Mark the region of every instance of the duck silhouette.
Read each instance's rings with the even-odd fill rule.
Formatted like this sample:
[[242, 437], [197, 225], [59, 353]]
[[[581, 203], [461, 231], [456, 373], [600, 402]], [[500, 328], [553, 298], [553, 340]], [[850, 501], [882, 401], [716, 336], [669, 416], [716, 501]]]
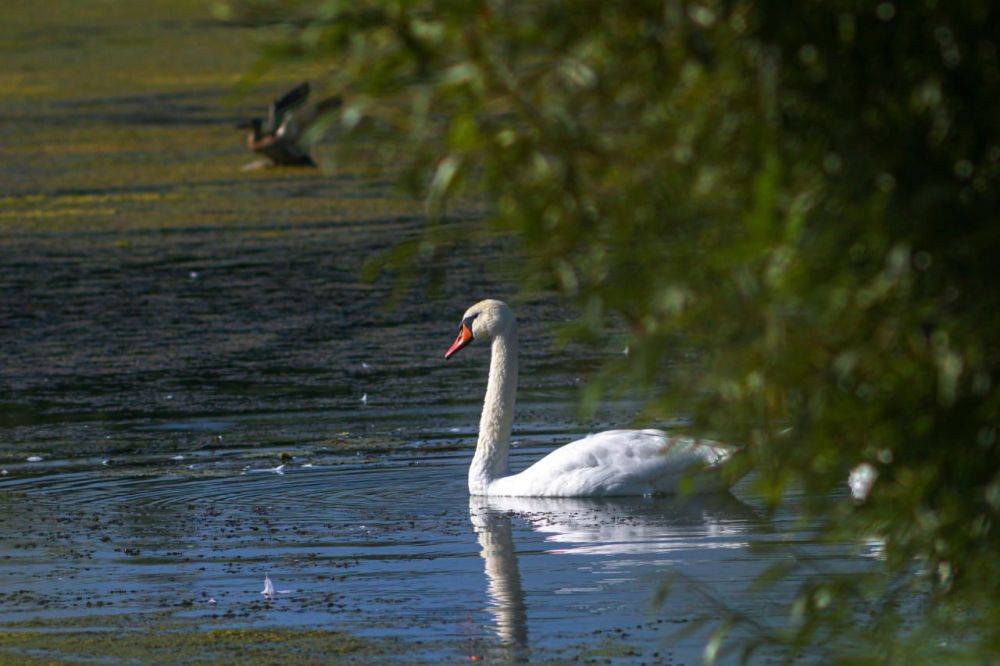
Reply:
[[315, 163], [303, 143], [303, 138], [312, 125], [324, 114], [342, 105], [342, 98], [336, 95], [328, 97], [311, 106], [306, 105], [311, 89], [309, 82], [303, 82], [272, 102], [266, 118], [253, 118], [239, 125], [239, 129], [249, 129], [246, 144], [249, 150], [266, 158], [246, 165], [245, 169], [253, 169], [271, 166], [291, 166], [316, 167]]

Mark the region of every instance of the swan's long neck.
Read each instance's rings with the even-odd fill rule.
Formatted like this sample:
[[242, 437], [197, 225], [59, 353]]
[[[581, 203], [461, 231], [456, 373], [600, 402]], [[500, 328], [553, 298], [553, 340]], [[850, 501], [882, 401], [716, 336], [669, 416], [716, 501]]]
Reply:
[[492, 481], [507, 475], [508, 452], [515, 408], [518, 370], [516, 330], [512, 324], [509, 331], [495, 337], [493, 341], [489, 377], [480, 424], [477, 448], [469, 470], [469, 489], [471, 494], [483, 494]]

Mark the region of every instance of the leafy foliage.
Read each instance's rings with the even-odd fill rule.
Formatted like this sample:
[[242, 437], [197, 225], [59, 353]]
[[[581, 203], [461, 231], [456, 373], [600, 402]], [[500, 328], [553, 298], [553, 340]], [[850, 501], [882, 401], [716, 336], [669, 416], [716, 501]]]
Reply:
[[[805, 585], [785, 637], [794, 646], [838, 636], [844, 650], [859, 626], [852, 602], [879, 589], [882, 604], [861, 657], [902, 659], [929, 649], [963, 657], [996, 655], [1000, 647], [1000, 530], [1000, 448], [997, 438], [1000, 289], [997, 284], [1000, 86], [996, 33], [1000, 9], [992, 0], [878, 2], [831, 0], [790, 3], [773, 0], [563, 1], [329, 0], [295, 4], [284, 39], [269, 56], [316, 59], [330, 66], [330, 81], [350, 99], [340, 117], [346, 155], [353, 142], [386, 164], [406, 166], [404, 181], [426, 200], [431, 216], [426, 236], [397, 253], [411, 261], [429, 260], [453, 243], [497, 233], [518, 239], [517, 267], [530, 288], [554, 288], [580, 305], [577, 337], [601, 336], [611, 316], [628, 322], [630, 353], [604, 373], [659, 389], [648, 416], [692, 413], [697, 429], [749, 443], [741, 464], [758, 470], [757, 484], [775, 504], [795, 485], [814, 498], [807, 510], [833, 536], [885, 540], [882, 585], [821, 579]], [[844, 496], [844, 479], [862, 462], [878, 475], [863, 502]], [[465, 199], [486, 201], [486, 218], [446, 222], [447, 205]], [[914, 587], [926, 592], [923, 603], [912, 603]]]

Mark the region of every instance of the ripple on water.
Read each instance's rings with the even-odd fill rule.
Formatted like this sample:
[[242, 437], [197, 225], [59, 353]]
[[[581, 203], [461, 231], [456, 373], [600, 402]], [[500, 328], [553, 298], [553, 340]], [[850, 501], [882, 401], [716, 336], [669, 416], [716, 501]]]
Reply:
[[[468, 451], [374, 457], [366, 461], [319, 462], [309, 469], [294, 461], [281, 474], [233, 465], [203, 476], [107, 468], [0, 481], [0, 488], [11, 489], [0, 521], [6, 534], [17, 535], [0, 549], [0, 588], [24, 592], [4, 599], [0, 621], [79, 614], [86, 617], [152, 611], [170, 612], [209, 626], [331, 626], [369, 635], [391, 635], [443, 641], [476, 641], [522, 649], [564, 649], [599, 636], [617, 636], [626, 625], [638, 645], [655, 646], [664, 635], [664, 622], [685, 624], [703, 616], [722, 617], [732, 611], [765, 618], [794, 592], [789, 586], [747, 595], [751, 581], [774, 562], [798, 558], [811, 566], [839, 566], [850, 572], [861, 566], [842, 552], [812, 543], [807, 532], [786, 528], [780, 550], [758, 548], [774, 539], [775, 522], [761, 517], [754, 508], [730, 495], [679, 502], [666, 498], [587, 500], [528, 498], [469, 498], [465, 485]], [[677, 654], [698, 658], [704, 636], [695, 634], [675, 644]], [[546, 448], [528, 447], [515, 451], [511, 467], [518, 469], [544, 454]], [[671, 595], [658, 612], [649, 605], [653, 591], [667, 579], [674, 581]], [[289, 594], [266, 600], [259, 594], [265, 574]]]
[[439, 464], [452, 457], [437, 455], [432, 465], [421, 459], [402, 457], [382, 457], [377, 464], [368, 463], [312, 464], [308, 468], [299, 463], [284, 464], [280, 474], [272, 467], [244, 465], [241, 471], [223, 470], [199, 475], [187, 470], [167, 471], [152, 475], [148, 469], [131, 476], [125, 468], [102, 473], [96, 470], [11, 479], [5, 486], [31, 493], [33, 500], [45, 504], [76, 505], [98, 510], [124, 505], [137, 510], [154, 510], [160, 507], [191, 503], [225, 505], [228, 509], [246, 511], [264, 505], [274, 510], [296, 511], [299, 518], [306, 519], [311, 515], [321, 516], [330, 511], [360, 511], [384, 506], [388, 503], [407, 503], [426, 497], [429, 489], [454, 480], [452, 467]]

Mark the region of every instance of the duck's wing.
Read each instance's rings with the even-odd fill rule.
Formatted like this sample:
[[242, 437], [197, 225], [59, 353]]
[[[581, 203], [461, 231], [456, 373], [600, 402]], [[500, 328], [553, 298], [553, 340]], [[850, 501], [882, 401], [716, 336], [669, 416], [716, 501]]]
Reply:
[[712, 472], [731, 456], [735, 449], [714, 442], [683, 437], [673, 437], [660, 430], [616, 430], [599, 433], [570, 443], [554, 451], [521, 473], [495, 481], [489, 488], [489, 494], [523, 496], [547, 496], [578, 497], [670, 494], [680, 492], [682, 479], [692, 474], [696, 475], [697, 489], [703, 491], [719, 491], [727, 486]]
[[294, 113], [295, 121], [299, 128], [300, 132], [306, 132], [321, 116], [342, 106], [343, 102], [342, 98], [338, 95], [334, 95], [323, 99], [316, 104], [299, 110]]
[[282, 124], [285, 120], [287, 115], [304, 104], [309, 96], [311, 88], [309, 82], [303, 82], [280, 97], [272, 102], [269, 108], [268, 122], [266, 130], [269, 132], [275, 132]]
[[305, 153], [309, 143], [313, 143], [316, 137], [306, 137], [312, 139], [304, 144], [300, 141], [310, 128], [322, 114], [340, 106], [343, 102], [339, 96], [333, 96], [323, 100], [316, 105], [292, 111], [286, 113], [280, 125], [276, 128], [274, 135], [277, 139], [301, 152]]

